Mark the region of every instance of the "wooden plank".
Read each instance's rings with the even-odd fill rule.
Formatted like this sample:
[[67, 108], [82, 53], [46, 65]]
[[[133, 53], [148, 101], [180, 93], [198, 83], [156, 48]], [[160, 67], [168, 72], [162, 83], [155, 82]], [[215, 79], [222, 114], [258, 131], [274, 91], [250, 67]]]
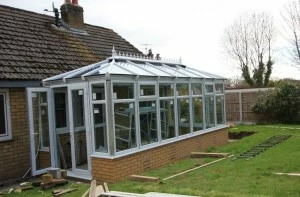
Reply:
[[282, 175], [295, 176], [300, 176], [300, 173], [275, 173], [273, 174]]
[[109, 192], [108, 186], [106, 182], [104, 182], [104, 186], [105, 192]]
[[64, 190], [62, 189], [55, 189], [57, 190], [52, 190], [52, 194], [55, 194], [60, 192]]
[[143, 194], [133, 193], [124, 192], [116, 191], [112, 191], [110, 192], [106, 192], [102, 194], [102, 196], [106, 196], [121, 197], [144, 197], [147, 195]]
[[159, 180], [159, 178], [157, 177], [144, 176], [136, 175], [131, 175], [130, 178], [131, 176], [131, 180], [146, 182], [158, 182]]
[[47, 189], [51, 188], [55, 186], [59, 186], [64, 185], [68, 183], [68, 181], [64, 179], [53, 179], [53, 181], [49, 183], [46, 183], [42, 182], [41, 185], [40, 185], [42, 189]]
[[88, 188], [84, 194], [83, 193], [82, 197], [87, 197], [88, 193], [89, 195], [90, 188]]
[[26, 190], [32, 189], [35, 187], [31, 186], [23, 186], [18, 188], [17, 189], [16, 187], [15, 192], [20, 193]]
[[96, 180], [92, 180], [91, 183], [89, 195], [89, 197], [95, 197], [96, 187]]
[[104, 189], [102, 185], [98, 185], [95, 190], [95, 197], [97, 197], [103, 194], [104, 193], [105, 193]]
[[197, 197], [195, 196], [186, 195], [172, 194], [166, 193], [152, 192], [148, 192], [150, 193], [146, 193], [145, 195], [151, 197]]
[[224, 158], [228, 156], [230, 154], [226, 153], [214, 153], [198, 152], [192, 152], [191, 154], [191, 158], [203, 158], [207, 157], [216, 158]]
[[[164, 181], [178, 176], [184, 174], [188, 173], [194, 170], [208, 166], [215, 163], [223, 160], [227, 158], [222, 158], [217, 160], [216, 160], [200, 166], [193, 168], [189, 170], [187, 170], [183, 172], [173, 175], [163, 179]], [[230, 156], [227, 157], [229, 158], [233, 156], [234, 155], [230, 155]]]
[[67, 189], [63, 189], [62, 191], [52, 195], [57, 196], [58, 196], [68, 193], [72, 192], [78, 189], [76, 188], [71, 188]]

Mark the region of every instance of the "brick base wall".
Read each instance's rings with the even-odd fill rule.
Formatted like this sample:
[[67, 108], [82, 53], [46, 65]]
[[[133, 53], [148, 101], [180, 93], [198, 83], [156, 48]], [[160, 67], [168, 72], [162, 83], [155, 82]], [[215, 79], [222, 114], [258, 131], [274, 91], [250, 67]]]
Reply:
[[225, 145], [228, 141], [228, 134], [227, 129], [221, 129], [215, 131], [176, 142], [155, 148], [149, 150], [143, 151], [119, 158], [115, 159], [92, 158], [92, 173], [93, 179], [100, 181], [111, 182], [115, 182], [119, 180], [123, 179], [133, 174], [136, 174], [168, 164], [183, 158], [189, 156], [191, 152], [196, 151], [202, 151], [210, 147], [217, 146]]
[[29, 138], [28, 123], [27, 114], [26, 95], [25, 88], [13, 88], [9, 90], [10, 102], [11, 119], [12, 135], [12, 140], [6, 141], [0, 141], [0, 182], [8, 180], [22, 177], [26, 173], [30, 166], [30, 157]]

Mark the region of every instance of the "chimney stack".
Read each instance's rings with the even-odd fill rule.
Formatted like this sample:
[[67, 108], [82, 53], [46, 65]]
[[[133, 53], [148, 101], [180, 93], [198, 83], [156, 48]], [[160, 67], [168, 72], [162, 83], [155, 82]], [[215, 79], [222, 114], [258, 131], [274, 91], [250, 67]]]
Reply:
[[78, 0], [72, 0], [72, 2], [74, 5], [78, 5]]
[[84, 24], [83, 13], [84, 11], [82, 7], [78, 5], [78, 0], [72, 0], [72, 3], [71, 0], [65, 0], [65, 3], [61, 6], [60, 11], [61, 9], [61, 14], [62, 24], [68, 28], [68, 29], [78, 31], [84, 31]]

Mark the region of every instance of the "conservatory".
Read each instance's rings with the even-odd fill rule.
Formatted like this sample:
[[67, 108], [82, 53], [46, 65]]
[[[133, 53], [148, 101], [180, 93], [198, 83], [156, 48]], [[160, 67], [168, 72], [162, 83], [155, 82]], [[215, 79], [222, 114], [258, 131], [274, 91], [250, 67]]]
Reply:
[[47, 167], [58, 167], [67, 169], [70, 176], [108, 181], [113, 182], [134, 173], [160, 166], [185, 156], [196, 149], [225, 144], [227, 140], [225, 120], [224, 78], [216, 75], [201, 71], [185, 66], [180, 61], [155, 59], [125, 54], [119, 54], [113, 50], [112, 56], [104, 61], [43, 80], [44, 89], [29, 89], [28, 93], [31, 123], [30, 127], [33, 132], [35, 127], [39, 127], [39, 135], [31, 138], [32, 150], [33, 170], [37, 174]]

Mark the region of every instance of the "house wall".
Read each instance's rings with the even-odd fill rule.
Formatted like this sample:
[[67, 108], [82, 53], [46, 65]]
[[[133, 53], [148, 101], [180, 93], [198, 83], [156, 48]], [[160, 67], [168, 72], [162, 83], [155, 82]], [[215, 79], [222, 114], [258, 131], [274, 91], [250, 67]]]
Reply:
[[30, 166], [30, 156], [28, 124], [27, 111], [26, 97], [26, 93], [25, 88], [9, 88], [10, 104], [11, 118], [12, 136], [12, 140], [6, 141], [0, 141], [0, 182], [11, 179], [20, 178], [26, 173]]
[[227, 129], [222, 129], [214, 131], [183, 140], [161, 146], [148, 150], [143, 151], [126, 156], [115, 159], [95, 158], [94, 156], [92, 159], [92, 173], [93, 179], [96, 179], [97, 181], [114, 182], [125, 178], [133, 174], [141, 173], [146, 171], [152, 169], [171, 163], [188, 156], [194, 151], [202, 151], [210, 147], [217, 146], [225, 145], [228, 141], [228, 134]]

